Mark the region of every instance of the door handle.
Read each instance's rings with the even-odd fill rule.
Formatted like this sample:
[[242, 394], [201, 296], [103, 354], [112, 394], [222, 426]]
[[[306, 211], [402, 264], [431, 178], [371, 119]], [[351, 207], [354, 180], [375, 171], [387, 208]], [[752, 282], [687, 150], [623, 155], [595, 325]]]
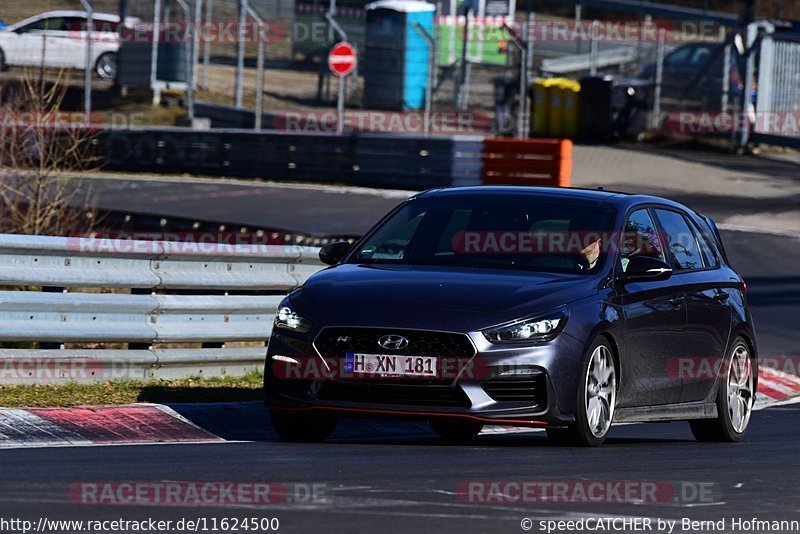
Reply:
[[730, 296], [727, 292], [721, 290], [717, 290], [714, 295], [714, 299], [720, 302], [724, 302], [728, 300]]
[[669, 300], [670, 305], [677, 307], [681, 305], [685, 301], [685, 297], [676, 297]]

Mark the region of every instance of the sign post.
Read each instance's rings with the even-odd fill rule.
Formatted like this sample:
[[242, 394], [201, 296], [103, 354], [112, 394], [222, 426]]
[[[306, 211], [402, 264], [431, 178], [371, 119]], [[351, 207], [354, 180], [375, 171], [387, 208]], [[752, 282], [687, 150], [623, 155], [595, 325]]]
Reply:
[[339, 85], [337, 107], [338, 122], [337, 123], [337, 133], [341, 134], [344, 129], [344, 118], [345, 88], [347, 79], [351, 73], [355, 70], [357, 62], [357, 57], [355, 48], [349, 42], [338, 42], [331, 50], [328, 57], [328, 65], [331, 73], [339, 78]]

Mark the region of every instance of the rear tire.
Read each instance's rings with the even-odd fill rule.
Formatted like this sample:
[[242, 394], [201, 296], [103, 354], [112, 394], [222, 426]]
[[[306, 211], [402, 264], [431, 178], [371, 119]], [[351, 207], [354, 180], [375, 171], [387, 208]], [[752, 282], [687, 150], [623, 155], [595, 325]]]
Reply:
[[6, 62], [6, 58], [3, 50], [1, 48], [0, 51], [0, 72], [4, 72], [8, 70], [8, 66]]
[[473, 441], [483, 428], [483, 424], [461, 421], [448, 421], [434, 420], [429, 422], [431, 429], [437, 434], [449, 442], [458, 443], [467, 443]]
[[320, 442], [325, 440], [333, 433], [338, 421], [336, 417], [314, 414], [300, 414], [293, 412], [274, 411], [270, 409], [270, 414], [273, 427], [280, 437], [288, 441], [297, 442]]
[[755, 400], [755, 376], [752, 369], [757, 369], [748, 345], [742, 337], [737, 337], [733, 344], [730, 356], [726, 363], [726, 372], [720, 381], [716, 402], [718, 414], [716, 419], [689, 420], [691, 431], [697, 440], [703, 442], [737, 442], [741, 440], [747, 429]]

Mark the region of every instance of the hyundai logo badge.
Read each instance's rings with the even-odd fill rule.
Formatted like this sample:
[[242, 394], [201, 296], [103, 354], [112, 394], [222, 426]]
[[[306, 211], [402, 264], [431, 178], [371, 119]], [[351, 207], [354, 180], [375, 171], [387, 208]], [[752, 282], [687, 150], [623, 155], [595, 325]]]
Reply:
[[385, 335], [378, 340], [378, 344], [382, 347], [386, 349], [393, 350], [400, 350], [407, 347], [409, 342], [405, 337], [398, 335]]

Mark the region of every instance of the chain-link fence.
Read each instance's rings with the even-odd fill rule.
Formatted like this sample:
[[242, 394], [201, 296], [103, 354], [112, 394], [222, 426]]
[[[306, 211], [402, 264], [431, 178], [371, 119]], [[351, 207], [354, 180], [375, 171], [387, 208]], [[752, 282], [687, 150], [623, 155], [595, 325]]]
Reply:
[[[760, 98], [759, 108], [791, 100], [792, 71], [776, 81], [773, 101], [758, 93], [764, 56], [774, 57], [773, 65], [786, 63], [791, 46], [779, 43], [755, 53], [735, 14], [672, 8], [660, 18], [637, 9], [576, 9], [561, 2], [540, 3], [543, 9], [535, 14], [518, 10], [513, 0], [496, 0], [376, 3], [368, 10], [366, 0], [36, 0], [0, 7], [0, 15], [13, 31], [0, 33], [0, 64], [11, 68], [0, 80], [6, 87], [25, 76], [54, 82], [53, 71], [70, 70], [75, 92], [64, 103], [77, 113], [86, 107], [81, 70], [90, 65], [94, 121], [113, 121], [113, 125], [172, 124], [212, 127], [224, 126], [335, 131], [339, 83], [346, 83], [347, 130], [434, 132], [522, 135], [583, 135], [584, 126], [557, 128], [555, 134], [535, 131], [540, 117], [529, 116], [528, 96], [536, 98], [528, 83], [544, 79], [601, 80], [610, 103], [601, 110], [596, 104], [599, 84], [586, 83], [576, 104], [580, 111], [556, 110], [558, 114], [583, 120], [590, 114], [611, 113], [610, 122], [626, 120], [629, 125], [612, 133], [639, 137], [644, 130], [673, 130], [676, 117], [707, 112], [747, 111], [746, 104]], [[358, 54], [358, 68], [345, 80], [331, 74], [327, 54], [334, 43], [345, 40], [353, 44]], [[92, 6], [92, 53], [87, 55], [87, 22], [83, 4]], [[547, 107], [562, 106], [558, 89], [549, 89]], [[120, 11], [130, 18], [119, 24]], [[748, 60], [755, 62], [748, 78]]]

